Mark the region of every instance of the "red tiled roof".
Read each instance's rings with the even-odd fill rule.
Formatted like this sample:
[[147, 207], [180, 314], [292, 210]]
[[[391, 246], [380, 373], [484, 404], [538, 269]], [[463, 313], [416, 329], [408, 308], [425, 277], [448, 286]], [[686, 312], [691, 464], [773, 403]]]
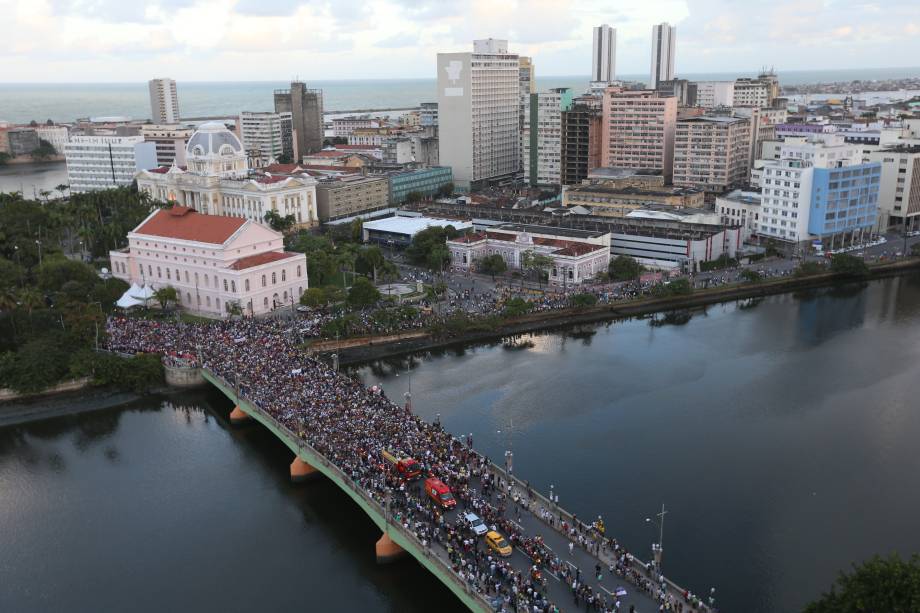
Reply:
[[290, 252], [266, 252], [259, 254], [245, 257], [235, 261], [228, 267], [233, 270], [241, 270], [255, 267], [261, 265], [294, 257], [301, 254]]
[[306, 155], [303, 157], [312, 158], [335, 158], [342, 157], [350, 155], [349, 153], [341, 151], [333, 150], [323, 150], [318, 152]]
[[159, 210], [143, 224], [133, 231], [138, 234], [193, 241], [215, 244], [222, 244], [247, 222], [241, 218], [201, 214], [194, 210], [184, 207], [176, 206], [170, 209]]
[[348, 173], [357, 173], [361, 172], [361, 168], [357, 167], [352, 167], [328, 165], [304, 165], [301, 167], [305, 170], [330, 171], [336, 171]]
[[486, 239], [487, 237], [485, 233], [474, 233], [470, 234], [467, 234], [453, 239], [449, 242], [459, 243], [463, 243], [468, 244]]
[[604, 248], [603, 246], [586, 243], [570, 242], [569, 245], [555, 252], [554, 255], [575, 256], [581, 256], [598, 250]]
[[283, 182], [291, 177], [285, 176], [267, 176], [260, 176], [254, 179], [257, 183], [269, 184]]
[[303, 167], [298, 164], [293, 163], [289, 164], [272, 164], [259, 169], [265, 172], [273, 174], [290, 174]]
[[164, 174], [168, 172], [170, 167], [166, 166], [161, 166], [156, 168], [150, 169], [148, 169], [148, 172], [160, 174]]
[[382, 147], [370, 145], [344, 144], [339, 144], [341, 145], [336, 145], [336, 149], [341, 150], [355, 150], [368, 151], [372, 150], [375, 151], [382, 150]]

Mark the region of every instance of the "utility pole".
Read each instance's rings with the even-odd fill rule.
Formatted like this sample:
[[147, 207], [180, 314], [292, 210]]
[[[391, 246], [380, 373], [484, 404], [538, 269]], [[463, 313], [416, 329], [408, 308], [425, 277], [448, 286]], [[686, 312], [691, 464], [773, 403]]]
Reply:
[[[659, 574], [662, 574], [661, 563], [663, 551], [663, 534], [664, 518], [667, 513], [663, 502], [660, 514], [656, 514], [658, 518], [659, 536], [658, 544], [654, 543], [652, 545], [652, 550], [654, 557], [656, 566]], [[646, 522], [648, 523], [652, 521], [650, 518], [646, 518]]]

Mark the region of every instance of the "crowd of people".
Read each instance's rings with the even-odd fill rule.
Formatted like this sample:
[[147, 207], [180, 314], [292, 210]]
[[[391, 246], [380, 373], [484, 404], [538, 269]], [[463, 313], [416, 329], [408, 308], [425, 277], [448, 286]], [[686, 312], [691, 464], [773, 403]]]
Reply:
[[[534, 501], [515, 489], [492, 464], [472, 448], [472, 441], [460, 441], [437, 424], [429, 424], [390, 399], [380, 388], [369, 388], [301, 352], [294, 341], [297, 322], [273, 318], [189, 324], [113, 316], [107, 323], [107, 349], [122, 353], [156, 353], [187, 364], [199, 364], [235, 388], [239, 396], [271, 418], [342, 471], [361, 490], [386, 509], [387, 515], [425, 545], [440, 548], [458, 578], [498, 609], [533, 613], [559, 611], [559, 604], [549, 600], [542, 571], [547, 569], [571, 587], [575, 604], [591, 611], [618, 612], [619, 602], [590, 589], [578, 570], [563, 562], [544, 545], [541, 536], [525, 534], [510, 514], [533, 508]], [[449, 486], [462, 509], [472, 510], [533, 560], [533, 567], [521, 569], [492, 553], [459, 517], [453, 521], [423, 494], [419, 481], [405, 481], [382, 460], [384, 450], [419, 461], [424, 475], [435, 476]], [[609, 570], [657, 598], [661, 611], [696, 611], [691, 595], [678, 599], [649, 579], [645, 568], [637, 568], [633, 558], [612, 539], [587, 538], [576, 524], [572, 527], [553, 515], [546, 527], [567, 533], [577, 545], [600, 556], [601, 550], [617, 557]]]

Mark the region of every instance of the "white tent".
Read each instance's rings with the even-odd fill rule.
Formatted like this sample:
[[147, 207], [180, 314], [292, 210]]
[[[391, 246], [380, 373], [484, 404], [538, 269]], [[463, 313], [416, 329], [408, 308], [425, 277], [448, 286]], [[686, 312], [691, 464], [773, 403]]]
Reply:
[[133, 297], [129, 295], [130, 290], [129, 290], [122, 295], [116, 303], [115, 303], [117, 307], [125, 309], [130, 308], [135, 306], [139, 306], [144, 304], [144, 302]]
[[135, 283], [132, 283], [131, 287], [126, 291], [124, 295], [129, 296], [134, 296], [142, 294], [143, 291], [141, 287]]
[[131, 296], [139, 300], [144, 301], [148, 300], [154, 297], [155, 291], [149, 286], [146, 285], [142, 288], [138, 288], [137, 292], [129, 290]]

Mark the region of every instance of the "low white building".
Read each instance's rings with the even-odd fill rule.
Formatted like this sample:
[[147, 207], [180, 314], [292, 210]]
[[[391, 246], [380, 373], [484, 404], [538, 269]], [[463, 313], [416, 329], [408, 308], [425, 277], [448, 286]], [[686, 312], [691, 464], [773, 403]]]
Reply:
[[558, 286], [576, 285], [594, 278], [600, 272], [607, 272], [610, 260], [610, 234], [604, 235], [607, 241], [590, 242], [571, 240], [567, 238], [549, 234], [533, 234], [528, 231], [502, 227], [497, 229], [463, 236], [447, 241], [452, 267], [459, 270], [477, 269], [479, 260], [489, 255], [500, 255], [510, 270], [523, 268], [525, 254], [530, 253], [546, 256], [552, 260], [552, 265], [547, 268], [549, 285]]
[[64, 151], [68, 174], [68, 182], [71, 192], [84, 192], [131, 185], [139, 171], [157, 167], [155, 144], [144, 141], [143, 136], [74, 136], [64, 146]]
[[240, 217], [262, 223], [267, 212], [274, 211], [282, 217], [293, 215], [296, 226], [307, 227], [317, 224], [316, 180], [306, 175], [295, 177], [250, 174], [246, 154], [238, 138], [221, 123], [212, 122], [201, 125], [189, 140], [186, 151], [188, 167], [184, 169], [176, 165], [142, 171], [137, 174], [138, 189], [146, 192], [154, 199], [192, 208], [204, 214]]
[[180, 306], [190, 312], [210, 317], [227, 317], [234, 305], [245, 315], [260, 315], [277, 308], [292, 307], [308, 287], [306, 255], [284, 251], [283, 234], [243, 218], [201, 214], [186, 207], [156, 210], [128, 235], [128, 248], [110, 252], [111, 268], [114, 276], [131, 284], [146, 285], [156, 290], [168, 286], [176, 289]]
[[715, 210], [720, 216], [720, 220], [723, 225], [734, 226], [740, 226], [743, 231], [741, 239], [745, 241], [758, 232], [761, 203], [761, 192], [735, 190], [722, 196], [715, 197]]
[[245, 111], [240, 114], [240, 130], [242, 143], [248, 154], [253, 155], [257, 151], [262, 159], [278, 161], [289, 163], [294, 161], [293, 115], [289, 112], [257, 112]]

